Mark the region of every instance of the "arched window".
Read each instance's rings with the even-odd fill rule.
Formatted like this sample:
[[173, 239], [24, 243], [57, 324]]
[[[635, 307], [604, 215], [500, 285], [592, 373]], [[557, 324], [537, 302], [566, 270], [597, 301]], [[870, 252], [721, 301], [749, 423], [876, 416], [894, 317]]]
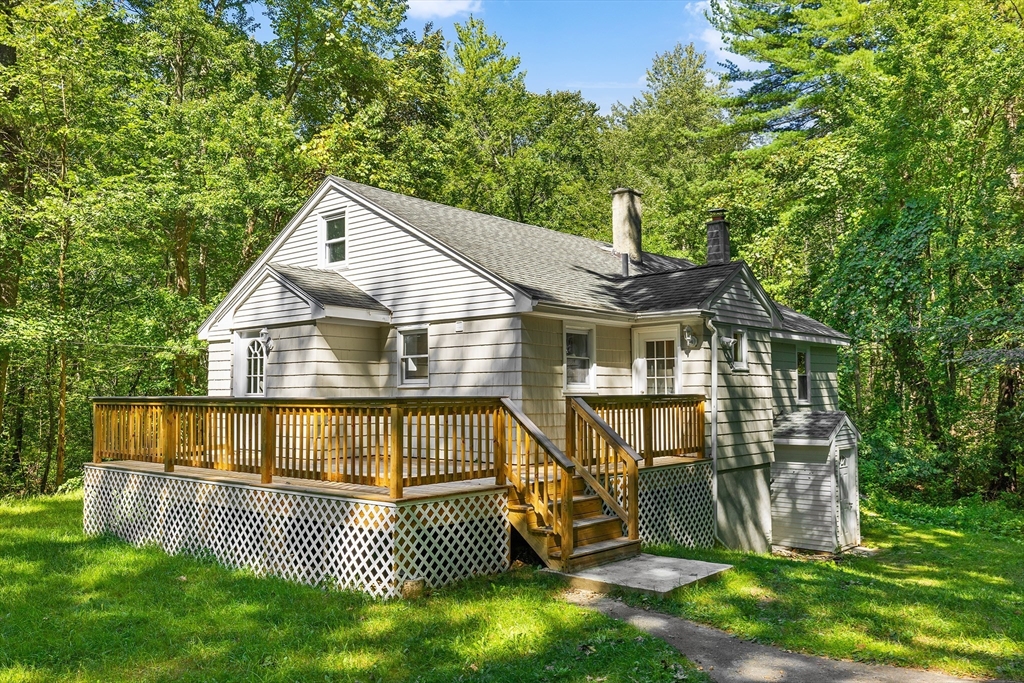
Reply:
[[251, 395], [264, 395], [267, 346], [261, 339], [254, 339], [247, 345], [246, 360], [246, 394]]

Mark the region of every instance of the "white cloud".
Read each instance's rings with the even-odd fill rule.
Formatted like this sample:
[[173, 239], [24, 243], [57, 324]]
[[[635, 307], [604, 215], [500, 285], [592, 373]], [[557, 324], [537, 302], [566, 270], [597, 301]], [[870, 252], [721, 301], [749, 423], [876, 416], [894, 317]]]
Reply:
[[409, 0], [408, 17], [416, 19], [430, 19], [445, 18], [464, 13], [480, 12], [482, 0]]
[[729, 51], [720, 33], [713, 28], [709, 27], [703, 30], [697, 40], [704, 45], [708, 60], [708, 66], [716, 71], [720, 70], [719, 64], [731, 61], [742, 69], [747, 69], [757, 66], [756, 63], [740, 55], [735, 54]]
[[685, 10], [692, 15], [697, 16], [704, 16], [710, 9], [710, 0], [701, 0], [695, 1], [686, 2], [685, 6]]

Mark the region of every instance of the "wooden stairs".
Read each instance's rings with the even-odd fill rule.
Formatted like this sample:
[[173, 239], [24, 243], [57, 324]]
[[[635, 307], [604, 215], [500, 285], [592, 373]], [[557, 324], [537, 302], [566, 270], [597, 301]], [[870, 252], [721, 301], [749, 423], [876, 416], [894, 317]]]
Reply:
[[566, 572], [604, 564], [640, 554], [640, 540], [630, 540], [623, 532], [624, 523], [619, 517], [604, 514], [600, 496], [588, 491], [584, 478], [578, 474], [572, 477], [572, 531], [573, 535], [572, 552], [568, 558], [562, 558], [562, 536], [544, 523], [543, 518], [534, 507], [517, 494], [514, 486], [510, 487], [509, 508], [509, 517], [512, 524], [533, 549], [549, 569]]

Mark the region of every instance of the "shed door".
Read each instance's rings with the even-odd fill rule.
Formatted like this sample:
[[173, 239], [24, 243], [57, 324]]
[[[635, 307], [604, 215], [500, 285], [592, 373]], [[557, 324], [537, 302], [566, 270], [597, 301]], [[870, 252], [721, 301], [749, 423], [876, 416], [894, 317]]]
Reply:
[[840, 540], [843, 547], [851, 547], [860, 544], [858, 484], [856, 454], [855, 449], [840, 449], [839, 454], [839, 472], [838, 477]]

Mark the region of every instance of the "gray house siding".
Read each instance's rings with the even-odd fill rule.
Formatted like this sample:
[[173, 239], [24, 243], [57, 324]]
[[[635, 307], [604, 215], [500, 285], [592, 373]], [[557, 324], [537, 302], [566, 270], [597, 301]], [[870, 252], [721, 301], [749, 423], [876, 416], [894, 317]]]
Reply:
[[[838, 410], [838, 358], [837, 347], [811, 344], [799, 344], [792, 342], [772, 341], [772, 395], [775, 414], [804, 410], [827, 411]], [[796, 356], [798, 348], [807, 350], [810, 355], [811, 375], [810, 384], [810, 403], [797, 402], [797, 383]]]
[[211, 396], [230, 396], [232, 392], [232, 348], [233, 344], [231, 340], [222, 340], [220, 341], [211, 341], [208, 346], [208, 378], [207, 393]]
[[730, 369], [723, 356], [719, 358], [718, 466], [719, 480], [719, 536], [730, 547], [759, 551], [769, 550], [772, 539], [769, 470], [774, 451], [771, 402], [772, 386], [772, 356], [771, 341], [767, 330], [747, 328], [748, 346], [747, 370]]

